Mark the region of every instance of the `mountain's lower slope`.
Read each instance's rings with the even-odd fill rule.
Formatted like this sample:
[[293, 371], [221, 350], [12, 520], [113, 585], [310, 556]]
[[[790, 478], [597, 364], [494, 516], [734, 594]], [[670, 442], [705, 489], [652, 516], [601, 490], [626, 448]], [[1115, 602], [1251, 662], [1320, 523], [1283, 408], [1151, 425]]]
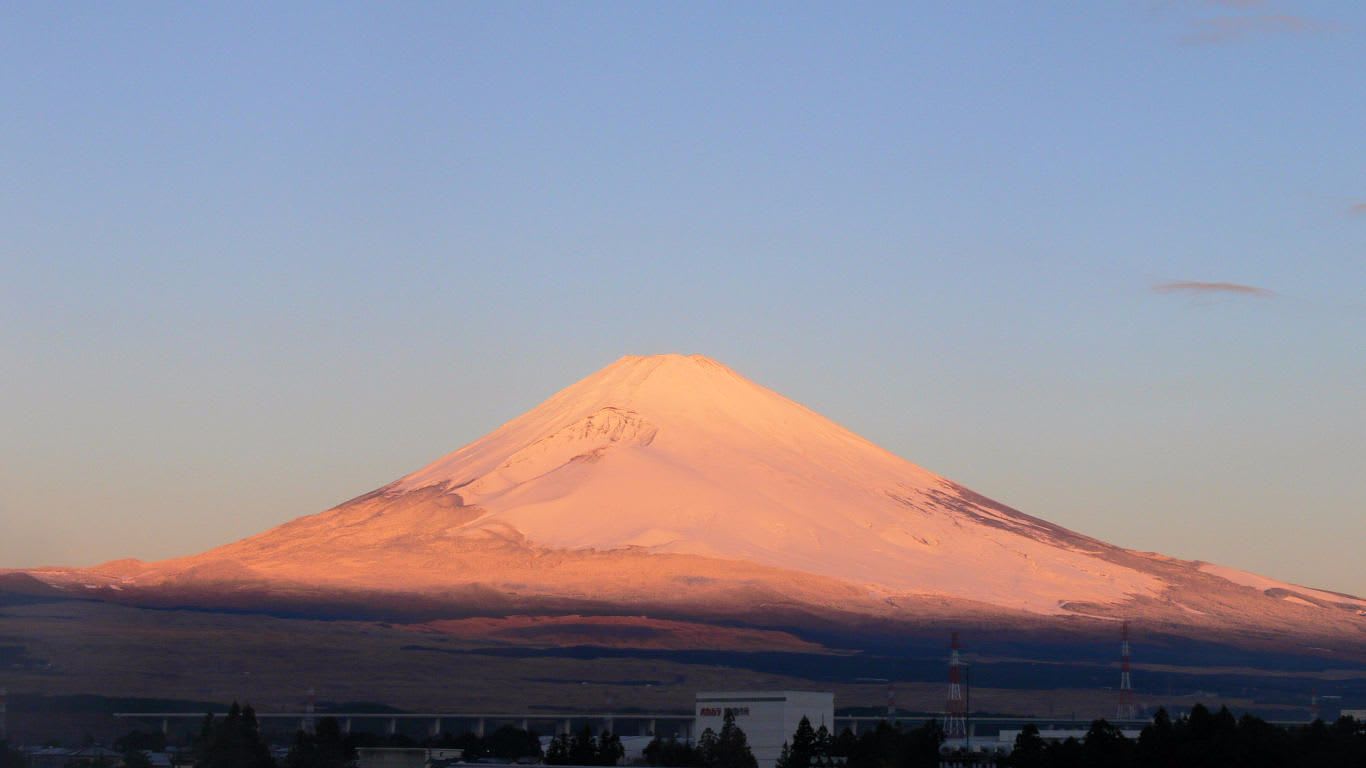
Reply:
[[[725, 622], [680, 621], [634, 616], [518, 616], [413, 622], [327, 619], [226, 610], [161, 610], [81, 598], [91, 590], [48, 590], [0, 578], [0, 660], [9, 697], [9, 734], [32, 743], [56, 737], [79, 739], [89, 732], [110, 741], [134, 728], [162, 728], [161, 717], [145, 723], [107, 717], [105, 737], [90, 718], [92, 694], [118, 698], [107, 711], [192, 711], [195, 717], [171, 722], [173, 733], [192, 738], [206, 705], [176, 706], [169, 698], [226, 705], [233, 699], [251, 701], [260, 712], [300, 712], [308, 690], [316, 689], [319, 707], [365, 712], [370, 708], [340, 702], [378, 702], [411, 712], [497, 712], [543, 714], [547, 710], [598, 713], [619, 707], [648, 712], [690, 712], [697, 690], [789, 688], [835, 691], [837, 705], [884, 712], [889, 680], [904, 712], [936, 712], [944, 705], [948, 626], [942, 619], [919, 627], [902, 626], [879, 643], [850, 644], [808, 639], [788, 631], [736, 628]], [[1196, 701], [1286, 719], [1308, 719], [1312, 692], [1348, 707], [1366, 700], [1366, 661], [1297, 649], [1232, 647], [1229, 641], [1168, 635], [1141, 623], [1135, 627], [1133, 677], [1136, 701], [1149, 712], [1159, 705], [1185, 711]], [[1118, 627], [1107, 622], [1088, 634], [1066, 626], [1085, 622], [1034, 615], [1034, 626], [984, 624], [955, 617], [972, 667], [972, 701], [981, 712], [1113, 718], [1116, 702]], [[63, 731], [58, 695], [76, 719]], [[429, 720], [408, 723], [415, 731], [431, 727]], [[453, 733], [468, 726], [446, 720]]]
[[77, 574], [46, 573], [48, 581], [83, 580], [132, 593], [154, 590], [302, 591], [326, 589], [349, 593], [403, 593], [497, 608], [635, 607], [711, 616], [752, 616], [765, 610], [904, 620], [948, 610], [959, 614], [1137, 616], [1175, 626], [1240, 626], [1366, 639], [1366, 600], [1261, 579], [1250, 574], [1125, 550], [1010, 509], [906, 461], [705, 357], [625, 357], [464, 448], [363, 497], [198, 556], [151, 564], [123, 561]]

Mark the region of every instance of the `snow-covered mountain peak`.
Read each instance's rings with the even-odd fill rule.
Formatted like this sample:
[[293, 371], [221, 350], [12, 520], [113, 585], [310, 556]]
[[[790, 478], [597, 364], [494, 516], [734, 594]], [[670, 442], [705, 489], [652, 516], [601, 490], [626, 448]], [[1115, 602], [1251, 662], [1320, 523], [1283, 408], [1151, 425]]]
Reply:
[[152, 565], [130, 579], [228, 579], [426, 592], [476, 588], [511, 599], [587, 599], [626, 604], [684, 600], [737, 602], [774, 599], [875, 613], [925, 599], [1039, 614], [1147, 610], [1184, 621], [1216, 611], [1238, 613], [1239, 599], [1270, 612], [1328, 607], [1356, 611], [1366, 603], [1267, 580], [1255, 585], [1190, 563], [1125, 550], [1009, 508], [893, 454], [704, 355], [626, 356], [553, 395], [495, 431], [363, 497], [198, 556]]

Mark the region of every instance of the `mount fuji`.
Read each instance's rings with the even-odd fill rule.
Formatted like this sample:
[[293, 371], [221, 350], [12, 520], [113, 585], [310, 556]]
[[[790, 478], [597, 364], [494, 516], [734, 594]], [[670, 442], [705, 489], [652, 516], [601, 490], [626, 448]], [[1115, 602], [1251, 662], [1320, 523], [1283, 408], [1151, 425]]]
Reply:
[[1366, 635], [1366, 600], [1294, 585], [1219, 566], [1123, 549], [1009, 508], [911, 463], [707, 357], [670, 355], [624, 357], [467, 446], [359, 498], [199, 555], [152, 563], [124, 559], [87, 569], [40, 569], [28, 573], [56, 587], [75, 585], [116, 600], [227, 603], [240, 608], [320, 599], [414, 605], [440, 616], [549, 613], [648, 614], [791, 624], [797, 616], [829, 622], [912, 622], [940, 616], [1107, 620], [1137, 618], [1175, 630], [1245, 628], [1266, 639], [1282, 635], [1359, 643]]

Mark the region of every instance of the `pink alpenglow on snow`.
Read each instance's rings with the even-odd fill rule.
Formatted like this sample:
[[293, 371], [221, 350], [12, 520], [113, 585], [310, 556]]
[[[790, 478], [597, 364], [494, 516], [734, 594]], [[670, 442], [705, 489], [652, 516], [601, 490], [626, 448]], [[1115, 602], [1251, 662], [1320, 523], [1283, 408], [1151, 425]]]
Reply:
[[123, 561], [83, 572], [47, 572], [47, 580], [87, 579], [127, 588], [186, 585], [250, 585], [273, 589], [317, 588], [401, 592], [513, 604], [594, 602], [623, 606], [704, 605], [713, 612], [780, 604], [887, 617], [924, 613], [928, 606], [1037, 615], [1156, 616], [1177, 623], [1254, 623], [1296, 627], [1310, 619], [1355, 632], [1366, 602], [1203, 564], [1126, 550], [1008, 508], [878, 447], [830, 420], [701, 355], [626, 356], [472, 443], [363, 497], [197, 556], [150, 564]]

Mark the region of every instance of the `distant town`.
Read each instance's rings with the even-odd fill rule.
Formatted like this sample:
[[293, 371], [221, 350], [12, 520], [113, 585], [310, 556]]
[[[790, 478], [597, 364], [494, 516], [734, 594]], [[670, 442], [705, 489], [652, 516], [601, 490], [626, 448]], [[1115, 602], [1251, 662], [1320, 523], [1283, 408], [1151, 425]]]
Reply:
[[1132, 690], [1128, 628], [1124, 626], [1114, 718], [1008, 716], [972, 710], [969, 666], [963, 659], [957, 632], [951, 638], [944, 709], [936, 713], [899, 710], [890, 684], [886, 709], [837, 708], [834, 692], [794, 690], [697, 691], [692, 712], [644, 712], [627, 700], [616, 711], [402, 712], [388, 707], [319, 705], [315, 691], [308, 691], [297, 711], [259, 712], [245, 702], [206, 712], [174, 709], [113, 712], [117, 735], [103, 740], [87, 730], [77, 739], [36, 735], [71, 730], [70, 713], [50, 712], [50, 718], [27, 718], [24, 734], [9, 732], [9, 700], [0, 690], [0, 738], [5, 768], [448, 768], [459, 765], [660, 766], [668, 768], [990, 768], [1013, 766], [1048, 766], [1366, 765], [1366, 709], [1340, 708], [1325, 714], [1315, 698], [1307, 720], [1271, 720], [1196, 704], [1187, 711], [1151, 710], [1137, 703]]
[[[1366, 710], [1344, 710], [1333, 722], [1279, 723], [1197, 705], [1178, 715], [1160, 709], [1149, 716], [1085, 722], [971, 715], [955, 706], [956, 690], [951, 687], [946, 711], [937, 715], [890, 710], [879, 715], [837, 714], [833, 693], [810, 691], [720, 691], [696, 693], [694, 714], [474, 713], [327, 712], [309, 700], [298, 713], [261, 713], [236, 701], [220, 712], [132, 712], [116, 714], [128, 730], [106, 744], [88, 737], [80, 744], [0, 739], [0, 768], [449, 768], [462, 765], [644, 766], [675, 768], [990, 768], [1013, 766], [1156, 766], [1259, 765], [1366, 766]], [[0, 727], [8, 713], [0, 708]]]

